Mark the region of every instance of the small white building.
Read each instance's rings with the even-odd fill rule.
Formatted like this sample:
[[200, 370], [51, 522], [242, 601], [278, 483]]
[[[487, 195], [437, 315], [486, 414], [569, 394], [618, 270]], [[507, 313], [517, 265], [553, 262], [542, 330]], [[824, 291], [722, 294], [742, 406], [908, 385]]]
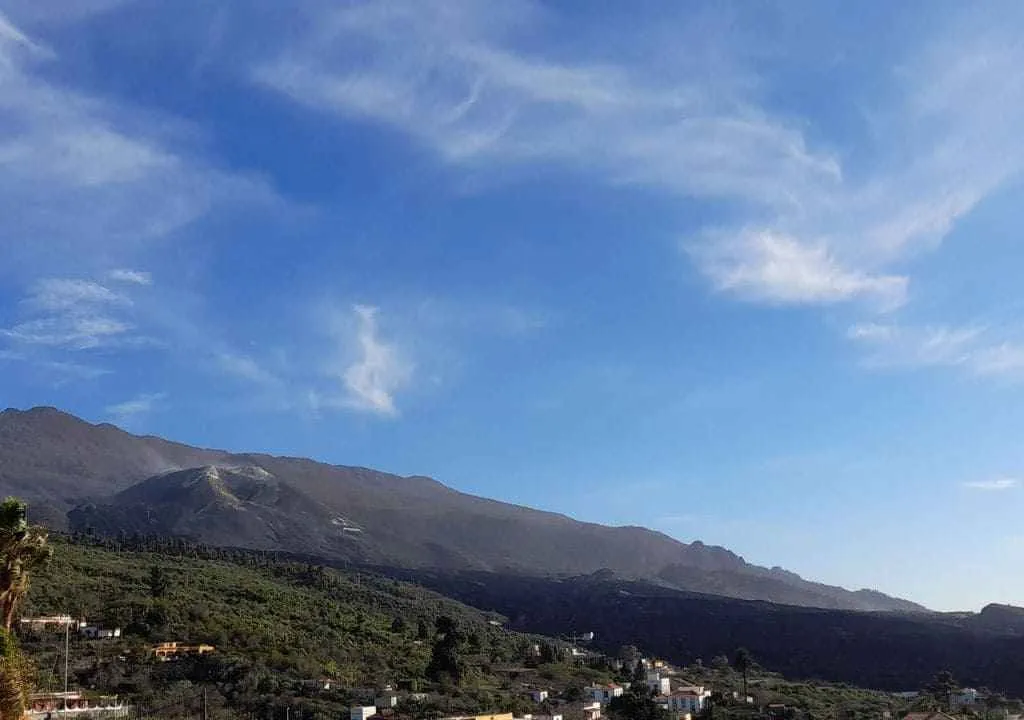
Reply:
[[377, 706], [357, 706], [350, 708], [350, 720], [367, 720], [377, 714]]
[[672, 693], [666, 698], [668, 710], [673, 713], [684, 713], [697, 714], [702, 712], [711, 693], [700, 686], [692, 686], [690, 687], [682, 688]]
[[528, 694], [531, 700], [536, 703], [542, 703], [549, 698], [549, 692], [545, 690], [534, 689], [529, 691]]
[[601, 720], [601, 705], [597, 702], [592, 702], [590, 703], [585, 703], [582, 708], [582, 712], [584, 720]]
[[79, 628], [80, 634], [90, 639], [112, 639], [121, 637], [122, 632], [121, 628], [103, 628], [96, 626], [85, 626]]
[[647, 687], [658, 696], [666, 696], [671, 694], [671, 683], [670, 678], [661, 676], [660, 672], [651, 671], [646, 674]]
[[954, 709], [966, 706], [975, 705], [978, 701], [978, 691], [973, 688], [962, 688], [957, 692], [952, 694], [950, 699], [951, 705]]
[[609, 703], [612, 699], [623, 696], [624, 690], [623, 686], [615, 684], [591, 686], [585, 689], [585, 695], [592, 700], [602, 705]]
[[393, 692], [385, 692], [375, 698], [374, 703], [377, 708], [382, 708], [393, 709], [399, 704], [399, 696]]

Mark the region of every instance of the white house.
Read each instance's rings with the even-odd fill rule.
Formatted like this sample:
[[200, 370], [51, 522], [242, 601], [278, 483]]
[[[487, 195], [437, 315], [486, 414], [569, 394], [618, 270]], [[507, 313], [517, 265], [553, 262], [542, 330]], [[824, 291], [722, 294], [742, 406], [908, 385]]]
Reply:
[[687, 713], [696, 714], [702, 712], [711, 693], [707, 691], [701, 686], [692, 686], [677, 690], [671, 694], [666, 699], [668, 708], [670, 712], [677, 713]]
[[531, 700], [536, 703], [542, 703], [549, 698], [549, 692], [546, 690], [540, 690], [536, 689], [534, 690], [530, 690], [528, 694]]
[[646, 681], [648, 688], [658, 696], [666, 696], [671, 694], [671, 680], [667, 677], [663, 678], [659, 672], [647, 672]]
[[374, 703], [377, 708], [384, 708], [393, 709], [399, 704], [399, 696], [393, 692], [385, 692], [375, 698]]
[[603, 685], [587, 687], [584, 692], [587, 697], [603, 705], [609, 703], [612, 699], [623, 696], [624, 690], [621, 685], [613, 684]]
[[377, 710], [376, 706], [358, 706], [350, 708], [350, 720], [367, 720], [377, 714]]
[[589, 703], [585, 703], [582, 708], [582, 712], [584, 720], [601, 720], [601, 705], [597, 702], [593, 702]]
[[122, 632], [120, 628], [103, 628], [96, 626], [85, 626], [79, 628], [79, 633], [90, 639], [111, 639], [121, 637]]
[[973, 705], [978, 702], [978, 691], [973, 688], [963, 688], [957, 692], [952, 694], [950, 699], [951, 705], [954, 709], [969, 705]]

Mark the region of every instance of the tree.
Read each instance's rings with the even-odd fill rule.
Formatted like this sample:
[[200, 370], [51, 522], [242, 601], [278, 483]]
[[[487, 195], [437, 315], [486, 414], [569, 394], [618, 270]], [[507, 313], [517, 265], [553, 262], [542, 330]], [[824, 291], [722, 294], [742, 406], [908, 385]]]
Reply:
[[618, 658], [630, 667], [632, 667], [641, 657], [640, 650], [634, 645], [623, 645], [618, 652]]
[[641, 681], [631, 683], [629, 690], [619, 697], [613, 698], [608, 706], [609, 714], [617, 720], [668, 720], [668, 712], [655, 702], [654, 691], [647, 686], [645, 678]]
[[391, 632], [398, 634], [404, 633], [407, 627], [405, 619], [401, 615], [397, 615], [394, 619], [391, 626]]
[[436, 682], [442, 682], [448, 679], [457, 684], [461, 683], [462, 678], [465, 668], [461, 657], [460, 648], [462, 637], [454, 621], [449, 616], [440, 616], [435, 623], [437, 636], [432, 649], [431, 659], [427, 668], [427, 676]]
[[5, 630], [0, 629], [0, 720], [20, 720], [24, 715], [29, 689], [28, 679], [30, 671], [25, 660], [11, 634]]
[[148, 579], [150, 594], [153, 599], [158, 599], [164, 597], [168, 592], [170, 585], [170, 581], [165, 571], [159, 566], [155, 565], [150, 568]]
[[27, 522], [27, 504], [16, 498], [8, 497], [0, 506], [0, 608], [4, 630], [10, 631], [18, 608], [28, 592], [31, 572], [46, 563], [52, 555], [46, 530]]
[[31, 572], [50, 559], [52, 552], [45, 529], [29, 525], [27, 518], [27, 505], [19, 499], [7, 498], [0, 506], [0, 609], [3, 619], [3, 626], [0, 630], [0, 720], [19, 720], [24, 714], [29, 688], [29, 669], [10, 632], [18, 608], [28, 592]]
[[938, 673], [927, 686], [926, 689], [936, 700], [944, 704], [945, 709], [951, 709], [953, 693], [957, 690], [958, 685], [954, 678], [953, 674], [948, 670], [943, 670]]
[[742, 674], [744, 703], [746, 699], [748, 692], [748, 673], [752, 664], [752, 657], [749, 651], [745, 648], [741, 647], [736, 651], [733, 661], [733, 667]]

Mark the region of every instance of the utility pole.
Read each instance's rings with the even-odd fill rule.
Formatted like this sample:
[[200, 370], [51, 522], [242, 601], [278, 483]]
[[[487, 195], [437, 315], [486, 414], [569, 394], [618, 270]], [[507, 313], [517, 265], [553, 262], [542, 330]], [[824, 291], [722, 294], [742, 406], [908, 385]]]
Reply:
[[208, 712], [207, 693], [207, 689], [205, 688], [203, 689], [202, 710], [202, 716], [203, 720], [208, 720]]
[[65, 636], [64, 672], [64, 682], [63, 707], [64, 717], [66, 718], [68, 709], [67, 705], [69, 686], [69, 645], [71, 620], [69, 619], [65, 624], [66, 631]]

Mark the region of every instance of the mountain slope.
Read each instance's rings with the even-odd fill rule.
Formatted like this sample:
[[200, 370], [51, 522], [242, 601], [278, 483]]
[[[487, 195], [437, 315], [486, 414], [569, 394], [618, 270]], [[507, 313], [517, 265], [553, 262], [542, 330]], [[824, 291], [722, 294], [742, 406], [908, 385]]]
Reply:
[[912, 603], [869, 592], [856, 592], [808, 582], [789, 572], [752, 566], [724, 548], [681, 543], [663, 534], [639, 527], [609, 527], [457, 492], [429, 478], [397, 476], [362, 468], [332, 466], [308, 460], [197, 449], [156, 438], [133, 436], [109, 425], [93, 425], [51, 408], [0, 412], [0, 491], [21, 495], [47, 508], [36, 518], [55, 526], [104, 532], [145, 532], [186, 535], [203, 542], [318, 554], [337, 560], [407, 567], [429, 567], [539, 575], [577, 575], [608, 569], [622, 577], [657, 580], [677, 588], [791, 604], [865, 610], [923, 610]]
[[867, 613], [782, 605], [683, 592], [642, 582], [629, 582], [598, 575], [563, 579], [520, 577], [473, 572], [394, 570], [384, 571], [400, 580], [412, 581], [478, 608], [508, 616], [511, 629], [539, 633], [594, 631], [596, 646], [609, 653], [628, 643], [676, 663], [690, 663], [699, 658], [710, 665], [713, 658], [745, 646], [762, 665], [789, 677], [816, 678], [893, 691], [920, 689], [940, 670], [950, 670], [964, 686], [987, 687], [1017, 696], [1024, 693], [1024, 609], [990, 605], [980, 613], [918, 614]]

